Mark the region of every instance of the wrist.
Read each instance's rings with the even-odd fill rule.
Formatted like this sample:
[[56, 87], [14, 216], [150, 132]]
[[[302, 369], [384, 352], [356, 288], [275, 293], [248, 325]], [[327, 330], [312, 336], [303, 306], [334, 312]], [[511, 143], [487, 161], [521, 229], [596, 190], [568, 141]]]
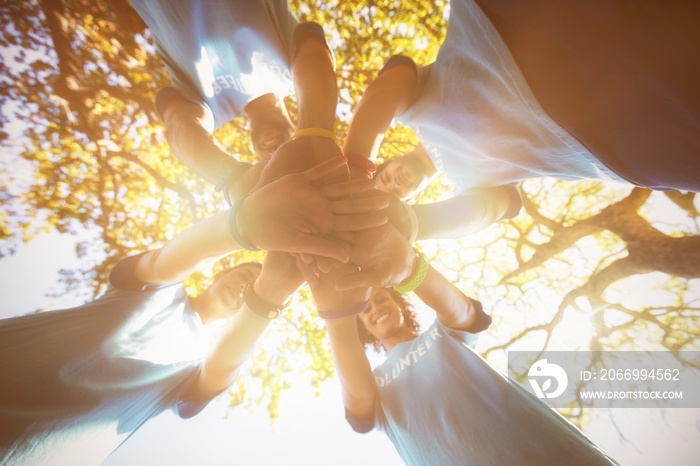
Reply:
[[265, 296], [265, 298], [262, 297], [255, 291], [255, 284], [248, 284], [244, 291], [244, 298], [247, 308], [259, 316], [271, 320], [277, 318], [285, 312], [290, 303], [289, 301], [282, 304], [275, 304], [268, 301], [269, 297]]
[[231, 235], [241, 248], [253, 251], [260, 250], [247, 240], [246, 236], [245, 225], [248, 222], [241, 222], [241, 218], [245, 215], [244, 212], [246, 207], [244, 201], [247, 199], [244, 197], [233, 205], [229, 213], [229, 230]]
[[414, 257], [411, 268], [411, 275], [405, 280], [399, 284], [393, 287], [398, 293], [405, 293], [413, 291], [421, 285], [427, 275], [429, 269], [429, 265], [423, 254], [419, 253]]
[[[233, 207], [234, 203], [237, 199], [238, 190], [235, 189], [237, 184], [241, 181], [251, 167], [251, 163], [233, 161], [235, 162], [224, 170], [222, 175], [215, 185], [215, 191], [223, 193], [225, 199], [229, 206]], [[232, 190], [234, 191], [234, 196], [230, 195]]]
[[347, 160], [348, 165], [351, 169], [359, 173], [363, 173], [367, 178], [373, 178], [374, 175], [377, 169], [376, 165], [370, 158], [355, 154], [350, 152], [345, 154]]
[[289, 300], [296, 290], [290, 292], [278, 282], [274, 282], [267, 279], [263, 271], [255, 281], [252, 286], [255, 293], [266, 301], [272, 304], [279, 304], [279, 306], [283, 306]]

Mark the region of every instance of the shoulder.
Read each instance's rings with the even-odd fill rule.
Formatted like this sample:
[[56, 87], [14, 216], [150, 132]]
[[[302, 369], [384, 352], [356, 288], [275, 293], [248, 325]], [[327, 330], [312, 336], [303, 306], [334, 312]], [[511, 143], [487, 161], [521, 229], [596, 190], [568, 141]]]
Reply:
[[407, 67], [414, 72], [416, 72], [418, 68], [414, 60], [407, 56], [399, 54], [391, 56], [384, 65], [378, 74], [380, 75], [391, 69], [399, 67]]
[[135, 255], [129, 256], [121, 260], [111, 269], [108, 280], [109, 291], [114, 290], [134, 292], [135, 291], [155, 290], [169, 287], [175, 285], [179, 285], [179, 283], [171, 284], [156, 284], [144, 282], [137, 277], [136, 268], [139, 261], [147, 252], [143, 252]]

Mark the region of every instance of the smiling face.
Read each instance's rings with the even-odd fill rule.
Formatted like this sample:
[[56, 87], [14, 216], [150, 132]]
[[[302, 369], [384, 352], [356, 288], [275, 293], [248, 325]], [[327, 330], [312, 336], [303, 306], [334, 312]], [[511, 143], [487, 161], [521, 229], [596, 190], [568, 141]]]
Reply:
[[273, 94], [265, 94], [248, 103], [244, 109], [250, 120], [251, 141], [259, 161], [268, 161], [279, 147], [290, 140], [295, 130], [283, 101]]
[[211, 304], [208, 309], [214, 314], [211, 318], [222, 318], [230, 316], [233, 312], [237, 311], [243, 305], [243, 293], [247, 284], [253, 283], [259, 274], [261, 269], [260, 265], [256, 263], [244, 263], [216, 277], [213, 283], [205, 292], [210, 297]]
[[428, 178], [425, 167], [418, 157], [411, 153], [391, 158], [388, 162], [383, 163], [375, 178], [377, 189], [394, 194], [402, 200], [410, 199], [419, 193]]
[[380, 340], [385, 340], [396, 334], [405, 323], [401, 306], [394, 299], [389, 291], [383, 288], [379, 288], [372, 291], [368, 308], [358, 316], [367, 330], [367, 331]]
[[257, 156], [261, 161], [265, 161], [269, 160], [281, 145], [289, 141], [294, 133], [294, 129], [292, 124], [287, 117], [276, 115], [254, 124], [251, 124], [251, 138], [254, 149]]

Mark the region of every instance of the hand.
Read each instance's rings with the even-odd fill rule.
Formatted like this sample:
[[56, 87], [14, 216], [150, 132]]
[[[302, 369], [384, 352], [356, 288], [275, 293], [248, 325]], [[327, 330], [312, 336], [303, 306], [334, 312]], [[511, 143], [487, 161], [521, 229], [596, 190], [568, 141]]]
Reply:
[[[411, 207], [407, 207], [397, 196], [374, 189], [359, 193], [354, 196], [356, 199], [360, 198], [364, 199], [372, 197], [381, 198], [385, 198], [390, 205], [383, 211], [388, 214], [389, 222], [407, 239], [411, 239], [412, 235], [412, 225], [406, 209]], [[324, 273], [328, 272], [334, 267], [338, 267], [342, 264], [325, 257], [315, 257], [310, 255], [302, 254], [301, 259], [307, 264], [313, 264], [315, 271]], [[335, 237], [349, 243], [352, 243], [344, 233], [336, 233]]]
[[296, 262], [303, 277], [309, 285], [318, 309], [320, 313], [348, 308], [366, 302], [369, 298], [371, 287], [362, 287], [352, 288], [342, 291], [336, 291], [336, 280], [350, 273], [357, 271], [357, 267], [353, 264], [344, 264], [342, 267], [334, 269], [327, 273], [319, 273], [300, 259]]
[[[316, 166], [321, 163], [342, 155], [341, 149], [329, 138], [314, 136], [306, 136], [288, 142], [279, 147], [263, 171], [256, 189], [289, 174], [298, 173]], [[349, 171], [346, 164], [326, 174], [317, 184], [329, 184], [349, 180]]]
[[414, 267], [415, 253], [405, 237], [392, 224], [388, 223], [381, 226], [363, 230], [353, 234], [353, 246], [350, 258], [351, 262], [359, 266], [362, 270], [351, 273], [337, 280], [337, 290], [344, 290], [362, 286], [382, 287], [395, 285], [404, 281], [411, 276]]
[[268, 250], [315, 254], [347, 262], [349, 258], [348, 245], [338, 240], [324, 236], [332, 232], [361, 230], [382, 225], [387, 222], [386, 214], [376, 212], [388, 206], [386, 200], [381, 198], [355, 199], [338, 199], [375, 187], [371, 180], [351, 181], [317, 188], [311, 185], [316, 181], [346, 165], [344, 157], [337, 157], [299, 174], [288, 175], [253, 192], [240, 203], [236, 221], [241, 235], [257, 248]]

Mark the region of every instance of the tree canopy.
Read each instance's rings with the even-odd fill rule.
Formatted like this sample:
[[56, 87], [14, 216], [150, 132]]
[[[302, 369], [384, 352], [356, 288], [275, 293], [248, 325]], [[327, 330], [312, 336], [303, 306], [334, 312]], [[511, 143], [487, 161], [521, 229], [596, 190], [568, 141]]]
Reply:
[[[152, 101], [156, 91], [169, 79], [155, 53], [151, 35], [126, 0], [29, 0], [1, 3], [0, 14], [4, 30], [0, 44], [0, 139], [4, 153], [18, 154], [30, 168], [30, 179], [23, 179], [20, 161], [5, 157], [1, 170], [0, 254], [11, 254], [18, 244], [29, 241], [41, 230], [75, 234], [79, 228], [90, 230], [94, 237], [77, 245], [82, 268], [63, 272], [63, 293], [86, 291], [86, 301], [103, 292], [108, 272], [117, 261], [134, 252], [156, 247], [189, 225], [227, 206], [210, 185], [190, 172], [171, 155]], [[506, 349], [665, 349], [677, 351], [700, 350], [700, 214], [695, 193], [658, 193], [623, 185], [594, 182], [563, 182], [530, 179], [521, 188], [525, 208], [518, 217], [461, 240], [424, 241], [420, 246], [434, 265], [493, 314], [494, 321], [479, 350], [502, 370]], [[345, 135], [354, 105], [390, 55], [404, 52], [423, 65], [433, 61], [446, 31], [448, 1], [436, 0], [345, 2], [337, 1], [309, 2], [295, 0], [290, 3], [300, 19], [321, 22], [336, 56], [340, 95], [336, 133]], [[309, 383], [316, 387], [334, 373], [322, 322], [315, 315], [307, 289], [295, 299], [294, 311], [273, 325], [232, 394], [232, 403], [263, 404], [273, 418], [277, 415], [280, 392], [294, 384]], [[245, 116], [221, 128], [216, 135], [230, 152], [245, 160], [253, 157]], [[393, 126], [382, 147], [381, 157], [390, 157], [417, 142], [410, 129]], [[263, 253], [240, 252], [187, 281], [191, 290], [201, 289], [215, 272], [241, 260], [261, 259]], [[450, 189], [439, 180], [418, 202], [429, 202], [444, 196]]]

